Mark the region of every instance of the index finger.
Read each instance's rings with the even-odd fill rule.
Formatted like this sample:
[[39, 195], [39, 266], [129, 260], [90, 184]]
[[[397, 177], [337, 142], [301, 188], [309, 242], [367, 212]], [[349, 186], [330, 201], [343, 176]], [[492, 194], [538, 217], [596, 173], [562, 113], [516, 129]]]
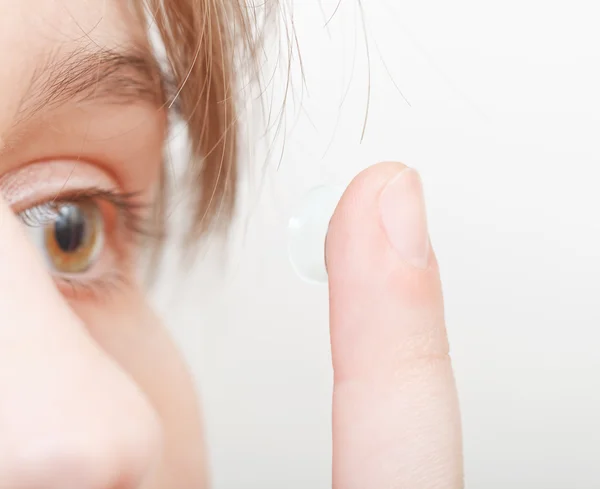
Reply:
[[344, 195], [331, 221], [326, 248], [330, 293], [330, 314], [334, 380], [333, 415], [333, 489], [431, 489], [435, 488], [458, 489], [463, 485], [459, 410], [445, 331], [442, 296], [437, 263], [429, 243], [420, 177], [416, 172], [398, 163], [384, 163], [368, 169], [354, 180]]

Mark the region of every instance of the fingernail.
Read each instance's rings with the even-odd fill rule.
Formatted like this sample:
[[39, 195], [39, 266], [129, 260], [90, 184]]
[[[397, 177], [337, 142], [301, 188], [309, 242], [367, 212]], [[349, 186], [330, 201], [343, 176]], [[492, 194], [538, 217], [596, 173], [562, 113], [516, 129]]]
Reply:
[[427, 225], [427, 219], [420, 176], [415, 170], [407, 168], [391, 179], [382, 192], [380, 199], [380, 211], [383, 224], [389, 240], [392, 246], [397, 252], [402, 260], [420, 269], [427, 269], [429, 262], [429, 239]]

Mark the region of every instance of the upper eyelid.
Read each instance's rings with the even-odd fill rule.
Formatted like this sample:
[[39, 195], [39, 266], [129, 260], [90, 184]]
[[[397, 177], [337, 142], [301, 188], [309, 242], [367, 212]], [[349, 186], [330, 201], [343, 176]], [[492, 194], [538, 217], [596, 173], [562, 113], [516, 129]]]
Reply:
[[[155, 115], [156, 111], [147, 104], [107, 104], [101, 101], [97, 104], [92, 100], [84, 107], [77, 106], [56, 112], [43, 123], [37, 122], [23, 125], [16, 133], [6, 133], [6, 145], [0, 147], [0, 192], [7, 198], [3, 182], [6, 173], [20, 172], [24, 168], [45, 166], [56, 161], [62, 164], [71, 163], [71, 168], [77, 165], [77, 175], [80, 166], [93, 166], [100, 169], [106, 177], [104, 186], [112, 187], [116, 185], [124, 190], [148, 189], [155, 184], [163, 166], [166, 122], [164, 117]], [[70, 169], [62, 174], [66, 180], [71, 178]], [[25, 169], [23, 173], [26, 179], [29, 172]], [[16, 201], [22, 200], [17, 196]]]
[[9, 172], [0, 177], [0, 193], [15, 213], [32, 206], [66, 197], [75, 198], [75, 195], [84, 193], [91, 188], [101, 192], [109, 192], [119, 188], [118, 183], [104, 169], [92, 164], [82, 161], [75, 162], [66, 160], [36, 162]]

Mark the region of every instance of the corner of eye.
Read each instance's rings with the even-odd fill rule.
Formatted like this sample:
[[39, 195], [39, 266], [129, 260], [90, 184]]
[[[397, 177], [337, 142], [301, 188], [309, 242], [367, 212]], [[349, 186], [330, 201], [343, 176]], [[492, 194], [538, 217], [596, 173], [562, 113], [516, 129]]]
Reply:
[[6, 235], [5, 233], [14, 231], [15, 227], [15, 223], [18, 222], [17, 215], [14, 210], [1, 192], [0, 193], [0, 236], [4, 237]]

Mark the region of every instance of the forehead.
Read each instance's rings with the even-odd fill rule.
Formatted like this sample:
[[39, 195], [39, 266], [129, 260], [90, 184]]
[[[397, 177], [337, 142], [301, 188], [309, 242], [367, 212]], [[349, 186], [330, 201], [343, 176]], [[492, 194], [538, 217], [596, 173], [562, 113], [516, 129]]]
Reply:
[[0, 90], [0, 139], [4, 129], [10, 122], [18, 108], [19, 103], [38, 67], [49, 56], [56, 56], [93, 45], [103, 48], [113, 48], [130, 44], [139, 44], [144, 42], [144, 30], [128, 0], [0, 0]]

